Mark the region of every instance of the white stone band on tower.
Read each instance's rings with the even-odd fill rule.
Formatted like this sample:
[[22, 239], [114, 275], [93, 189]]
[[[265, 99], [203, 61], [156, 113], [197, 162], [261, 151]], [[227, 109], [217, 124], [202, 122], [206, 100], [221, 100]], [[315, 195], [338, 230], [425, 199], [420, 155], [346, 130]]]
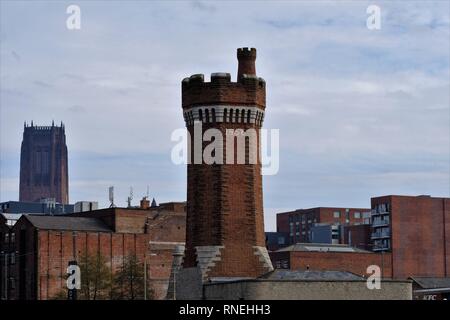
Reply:
[[250, 123], [262, 126], [264, 118], [264, 110], [257, 106], [251, 106], [245, 105], [241, 106], [235, 105], [207, 105], [203, 106], [197, 106], [185, 109], [183, 114], [186, 126], [194, 125], [194, 121], [200, 121], [204, 123]]

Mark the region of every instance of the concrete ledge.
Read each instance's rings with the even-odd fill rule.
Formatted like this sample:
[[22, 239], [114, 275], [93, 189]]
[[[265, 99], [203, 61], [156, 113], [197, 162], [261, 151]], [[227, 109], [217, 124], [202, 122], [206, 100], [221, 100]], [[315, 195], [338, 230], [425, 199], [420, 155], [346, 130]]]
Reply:
[[412, 281], [396, 281], [392, 280], [382, 281], [380, 289], [375, 289], [371, 290], [367, 288], [365, 280], [334, 281], [312, 280], [241, 280], [228, 282], [205, 284], [204, 289], [205, 300], [237, 300], [241, 299], [250, 300], [412, 300]]

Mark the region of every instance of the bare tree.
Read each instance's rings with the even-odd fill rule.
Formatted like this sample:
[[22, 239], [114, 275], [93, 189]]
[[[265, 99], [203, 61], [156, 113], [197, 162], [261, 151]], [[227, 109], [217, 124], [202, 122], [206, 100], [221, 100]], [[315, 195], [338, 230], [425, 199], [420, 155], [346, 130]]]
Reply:
[[144, 291], [147, 287], [147, 297], [152, 300], [154, 296], [152, 291], [149, 287], [144, 284], [145, 280], [144, 273], [144, 262], [139, 260], [135, 254], [131, 254], [124, 258], [124, 262], [120, 270], [115, 274], [113, 295], [113, 299], [136, 300], [140, 300], [144, 299]]

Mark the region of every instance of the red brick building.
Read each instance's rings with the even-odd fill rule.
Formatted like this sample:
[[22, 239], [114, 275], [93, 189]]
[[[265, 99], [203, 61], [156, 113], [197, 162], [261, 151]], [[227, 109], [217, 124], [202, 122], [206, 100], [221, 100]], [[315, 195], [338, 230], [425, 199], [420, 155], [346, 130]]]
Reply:
[[305, 270], [324, 271], [328, 270], [339, 271], [347, 271], [362, 276], [367, 276], [367, 267], [371, 265], [377, 265], [385, 278], [391, 278], [392, 274], [391, 260], [390, 255], [363, 250], [345, 245], [339, 244], [319, 244], [299, 243], [270, 253], [271, 259], [276, 268], [296, 270]]
[[[265, 245], [263, 218], [261, 160], [258, 152], [256, 162], [252, 163], [250, 159], [250, 143], [259, 150], [259, 130], [262, 126], [266, 104], [266, 85], [264, 80], [256, 76], [255, 66], [256, 49], [242, 48], [237, 50], [238, 67], [237, 81], [232, 83], [230, 73], [212, 73], [210, 82], [205, 82], [203, 74], [197, 74], [182, 80], [182, 108], [187, 129], [190, 134], [191, 150], [200, 154], [201, 159], [197, 160], [192, 154], [187, 167], [187, 213], [186, 248], [183, 269], [200, 268], [203, 278], [216, 277], [257, 277], [272, 269]], [[201, 125], [200, 133], [202, 138], [207, 129], [214, 129], [221, 134], [221, 146], [213, 153], [223, 155], [223, 162], [208, 164], [202, 157], [209, 143], [197, 143], [195, 129]], [[255, 132], [256, 139], [245, 140], [245, 150], [237, 149], [237, 142], [240, 138], [239, 130]], [[229, 148], [224, 140], [231, 137], [235, 145]], [[244, 155], [244, 162], [239, 164], [239, 154], [242, 150]], [[233, 159], [226, 157], [228, 151], [234, 150]], [[229, 130], [233, 130], [237, 135], [230, 135]]]
[[116, 271], [122, 266], [126, 257], [134, 254], [140, 262], [146, 261], [147, 286], [155, 291], [155, 299], [164, 299], [166, 294], [171, 270], [173, 250], [177, 244], [184, 244], [185, 238], [185, 203], [169, 203], [147, 209], [133, 208], [112, 208], [74, 214], [69, 216], [40, 216], [26, 215], [22, 216], [12, 229], [15, 239], [15, 248], [11, 251], [16, 253], [15, 261], [9, 265], [9, 273], [12, 285], [9, 290], [9, 299], [52, 299], [65, 290], [66, 269], [69, 261], [79, 259], [84, 253], [93, 254], [100, 254], [106, 258], [106, 264], [112, 273]]
[[[426, 277], [441, 278], [450, 277], [450, 198], [438, 198], [427, 196], [404, 196], [390, 195], [371, 199], [371, 210], [370, 225], [364, 224], [350, 224], [364, 222], [356, 218], [343, 228], [343, 243], [348, 243], [355, 247], [366, 249], [366, 251], [343, 252], [332, 247], [328, 250], [319, 250], [323, 244], [304, 243], [285, 248], [271, 253], [271, 257], [274, 264], [283, 268], [321, 270], [336, 270], [347, 271], [359, 274], [371, 264], [376, 264], [384, 270], [384, 276], [396, 279], [406, 279], [410, 277]], [[291, 230], [298, 222], [322, 219], [321, 210], [315, 208], [316, 214], [310, 212], [301, 214], [295, 217], [296, 211], [277, 215], [279, 230]], [[323, 215], [329, 224], [335, 219], [339, 220], [336, 215], [332, 215]], [[334, 212], [340, 210], [328, 208], [328, 212]], [[352, 217], [352, 211], [349, 209], [349, 216]], [[349, 223], [341, 220], [337, 223]]]
[[351, 246], [365, 250], [372, 251], [373, 247], [371, 243], [371, 224], [359, 224], [357, 225], [345, 225], [343, 228], [343, 234], [342, 243]]
[[304, 209], [300, 209], [293, 211], [281, 213], [277, 213], [277, 232], [281, 232], [288, 233], [289, 237], [288, 239], [290, 244], [310, 242], [311, 236], [311, 228], [316, 224], [327, 224], [337, 227], [333, 231], [332, 243], [343, 243], [343, 235], [339, 226], [362, 224], [370, 224], [370, 209], [366, 208], [349, 208], [327, 207], [315, 207], [317, 208]]
[[374, 251], [382, 251], [392, 256], [393, 278], [405, 279], [409, 277], [450, 277], [450, 198], [438, 198], [427, 196], [406, 196], [391, 195], [387, 196], [371, 198], [372, 214], [372, 242]]

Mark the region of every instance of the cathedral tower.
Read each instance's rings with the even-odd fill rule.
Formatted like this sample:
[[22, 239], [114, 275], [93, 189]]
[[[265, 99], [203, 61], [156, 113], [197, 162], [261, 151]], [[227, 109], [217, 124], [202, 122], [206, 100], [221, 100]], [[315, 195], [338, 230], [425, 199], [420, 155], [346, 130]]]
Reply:
[[[203, 74], [197, 74], [182, 80], [182, 105], [184, 118], [190, 137], [190, 149], [195, 153], [195, 148], [200, 148], [201, 153], [206, 152], [206, 148], [211, 142], [206, 141], [197, 146], [198, 139], [198, 127], [201, 122], [201, 137], [209, 129], [217, 129], [223, 135], [223, 163], [207, 164], [203, 158], [198, 163], [192, 154], [187, 170], [187, 234], [185, 255], [182, 268], [200, 268], [203, 280], [218, 277], [257, 277], [273, 269], [265, 245], [261, 166], [259, 150], [259, 130], [262, 126], [266, 104], [266, 84], [264, 80], [256, 76], [255, 62], [257, 49], [241, 48], [236, 51], [239, 64], [237, 81], [232, 83], [230, 73], [212, 73], [210, 82], [205, 82]], [[239, 162], [238, 139], [239, 134], [243, 134], [245, 143], [245, 163]], [[233, 162], [225, 159], [230, 147], [226, 140], [231, 135], [234, 130]], [[250, 142], [257, 148], [256, 161], [250, 161]], [[250, 128], [256, 133], [256, 139], [244, 136]]]
[[53, 122], [51, 126], [35, 126], [32, 121], [30, 126], [24, 123], [24, 130], [21, 148], [20, 175], [20, 201], [25, 201], [36, 202], [43, 198], [55, 198], [56, 202], [64, 204], [68, 204], [68, 159], [64, 125], [59, 126], [55, 126]]

